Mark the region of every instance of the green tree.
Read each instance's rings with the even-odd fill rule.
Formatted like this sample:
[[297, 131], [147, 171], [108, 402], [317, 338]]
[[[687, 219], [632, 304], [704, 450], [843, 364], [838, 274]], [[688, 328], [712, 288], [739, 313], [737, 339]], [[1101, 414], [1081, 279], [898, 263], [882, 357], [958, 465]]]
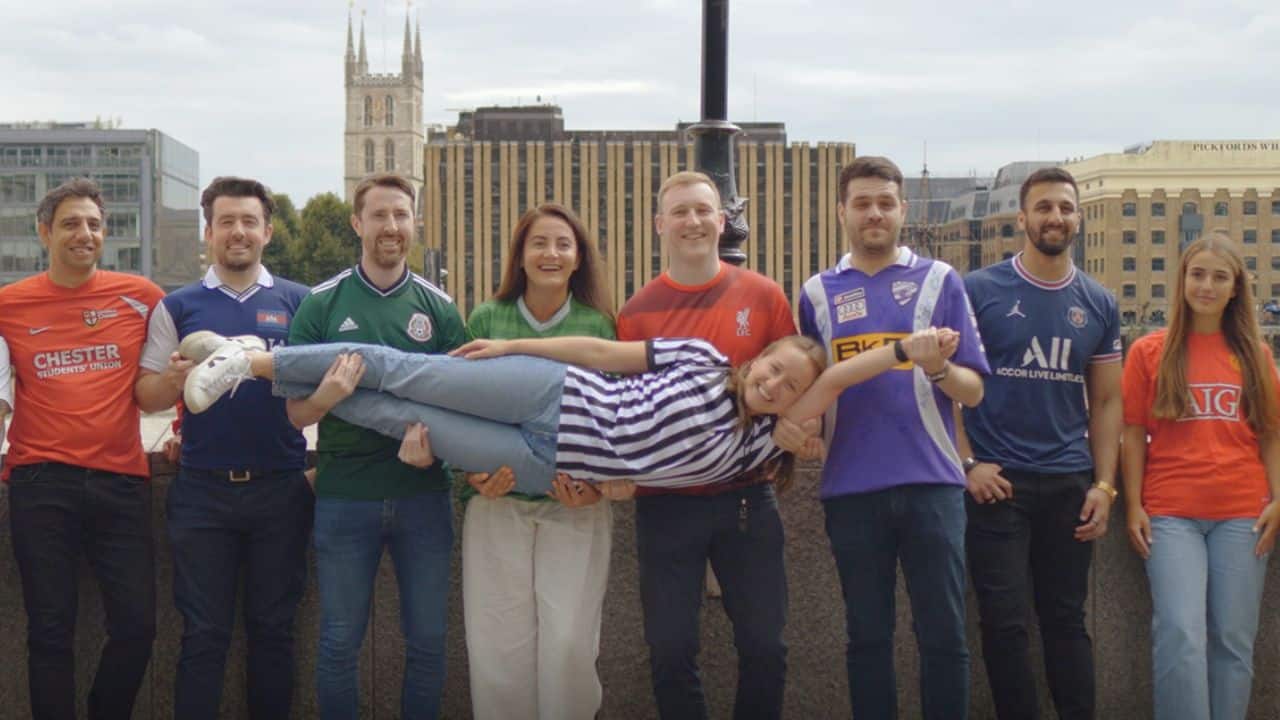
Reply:
[[272, 240], [266, 247], [263, 254], [263, 262], [273, 274], [300, 282], [304, 282], [301, 278], [305, 269], [299, 264], [297, 243], [300, 235], [300, 217], [290, 197], [284, 193], [273, 193], [272, 197], [276, 204], [276, 211], [273, 215], [272, 222], [273, 235]]
[[351, 206], [332, 193], [325, 193], [311, 197], [301, 211], [298, 232], [292, 246], [300, 272], [295, 280], [310, 285], [314, 285], [353, 265], [359, 257], [360, 241], [350, 223], [352, 212]]

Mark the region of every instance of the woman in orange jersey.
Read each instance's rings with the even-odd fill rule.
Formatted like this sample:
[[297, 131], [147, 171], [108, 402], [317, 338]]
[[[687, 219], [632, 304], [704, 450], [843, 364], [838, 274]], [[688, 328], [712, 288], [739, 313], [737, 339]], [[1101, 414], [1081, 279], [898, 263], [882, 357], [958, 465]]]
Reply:
[[1131, 544], [1146, 562], [1154, 609], [1152, 626], [1155, 716], [1157, 720], [1243, 720], [1247, 714], [1252, 678], [1252, 655], [1267, 564], [1280, 520], [1280, 443], [1276, 442], [1280, 422], [1275, 364], [1261, 337], [1242, 257], [1227, 233], [1217, 231], [1191, 244], [1182, 255], [1170, 326], [1137, 340], [1126, 359], [1123, 384], [1125, 425], [1122, 448], [1123, 476], [1128, 505], [1127, 527]]

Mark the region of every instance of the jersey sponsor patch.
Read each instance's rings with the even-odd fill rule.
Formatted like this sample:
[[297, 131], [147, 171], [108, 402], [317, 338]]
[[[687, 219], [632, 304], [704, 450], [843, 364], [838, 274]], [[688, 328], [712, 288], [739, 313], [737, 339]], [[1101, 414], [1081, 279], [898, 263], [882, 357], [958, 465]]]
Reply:
[[832, 302], [836, 305], [844, 304], [858, 299], [865, 298], [865, 288], [859, 287], [839, 294], [834, 297]]
[[425, 342], [431, 339], [433, 332], [433, 327], [430, 318], [426, 315], [422, 313], [414, 313], [410, 318], [406, 330], [407, 334], [413, 339], [420, 342]]
[[117, 310], [108, 308], [109, 309], [91, 310], [86, 310], [82, 311], [82, 318], [86, 326], [93, 327], [97, 325], [100, 321], [115, 317], [119, 314]]
[[750, 326], [750, 307], [745, 307], [737, 311], [735, 318], [736, 320], [736, 335], [739, 337], [748, 337], [751, 335]]
[[841, 323], [866, 317], [867, 315], [867, 304], [865, 298], [859, 298], [838, 305], [836, 306], [837, 314], [837, 322]]
[[906, 280], [900, 280], [892, 282], [891, 292], [894, 299], [900, 306], [904, 306], [915, 296], [919, 289], [918, 283]]
[[[885, 332], [883, 333], [868, 333], [833, 339], [831, 346], [832, 357], [837, 362], [850, 358], [862, 352], [889, 345], [895, 341], [907, 337], [910, 333], [894, 332]], [[910, 361], [895, 365], [893, 369], [904, 370], [910, 370], [914, 364]]]
[[349, 315], [339, 326], [337, 332], [341, 333], [354, 331], [359, 329], [358, 325]]
[[256, 314], [256, 321], [259, 329], [287, 329], [289, 322], [289, 312], [281, 310], [258, 310]]

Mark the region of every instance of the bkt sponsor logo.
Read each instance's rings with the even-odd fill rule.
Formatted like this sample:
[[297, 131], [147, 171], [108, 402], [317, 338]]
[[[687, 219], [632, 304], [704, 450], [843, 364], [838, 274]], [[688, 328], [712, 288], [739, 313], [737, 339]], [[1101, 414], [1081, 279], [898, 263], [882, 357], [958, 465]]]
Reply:
[[1068, 371], [1070, 363], [1070, 355], [1072, 340], [1067, 338], [1052, 337], [1049, 343], [1049, 351], [1047, 355], [1037, 336], [1033, 336], [1029, 346], [1025, 352], [1020, 366], [1026, 368], [1034, 362], [1041, 369]]
[[1241, 390], [1239, 386], [1224, 384], [1193, 384], [1189, 385], [1190, 416], [1178, 419], [1181, 421], [1206, 420], [1225, 420], [1234, 421], [1239, 419], [1240, 394]]

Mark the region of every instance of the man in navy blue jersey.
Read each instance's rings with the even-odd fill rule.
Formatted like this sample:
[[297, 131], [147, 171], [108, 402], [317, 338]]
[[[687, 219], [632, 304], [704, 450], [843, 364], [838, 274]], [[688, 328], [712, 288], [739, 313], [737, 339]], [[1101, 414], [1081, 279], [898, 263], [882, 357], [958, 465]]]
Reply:
[[1068, 252], [1080, 222], [1078, 189], [1072, 175], [1058, 167], [1035, 170], [1020, 188], [1019, 226], [1027, 234], [1024, 250], [1013, 258], [968, 275], [965, 282], [992, 371], [981, 405], [963, 410], [964, 430], [957, 438], [968, 485], [966, 555], [979, 604], [984, 658], [999, 720], [1031, 720], [1038, 717], [1037, 693], [1028, 655], [1028, 621], [1032, 599], [1039, 619], [1049, 686], [1059, 719], [1080, 720], [1094, 717], [1094, 671], [1091, 642], [1083, 622], [1093, 541], [1104, 534], [1115, 491], [1115, 472], [1122, 421], [1119, 319], [1115, 296], [1075, 267]]
[[[305, 586], [305, 560], [315, 500], [303, 476], [306, 446], [302, 433], [289, 422], [283, 398], [272, 397], [269, 382], [247, 381], [204, 413], [184, 417], [179, 474], [168, 492], [167, 513], [174, 568], [174, 601], [185, 622], [175, 687], [175, 716], [187, 719], [218, 718], [226, 657], [234, 622], [237, 583], [242, 566], [245, 572], [245, 622], [249, 645], [247, 675], [249, 712], [255, 720], [289, 717], [293, 687], [293, 628], [295, 613]], [[151, 315], [135, 396], [144, 411], [157, 411], [173, 405], [180, 397], [188, 369], [215, 350], [221, 335], [230, 337], [258, 350], [285, 343], [294, 313], [309, 289], [302, 285], [272, 276], [261, 263], [263, 249], [271, 241], [274, 203], [267, 189], [257, 180], [220, 176], [202, 193], [201, 204], [206, 224], [204, 235], [212, 263], [203, 279], [167, 295]]]

